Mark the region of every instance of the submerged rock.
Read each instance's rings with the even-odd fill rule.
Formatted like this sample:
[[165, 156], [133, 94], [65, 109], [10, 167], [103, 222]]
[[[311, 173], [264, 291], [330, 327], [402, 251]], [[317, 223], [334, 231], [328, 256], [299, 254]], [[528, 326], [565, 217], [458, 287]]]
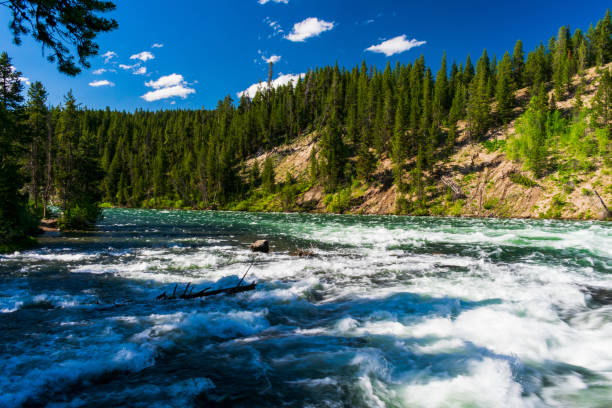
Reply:
[[250, 245], [250, 247], [251, 251], [256, 252], [268, 253], [269, 251], [269, 242], [266, 240], [258, 240], [254, 242]]

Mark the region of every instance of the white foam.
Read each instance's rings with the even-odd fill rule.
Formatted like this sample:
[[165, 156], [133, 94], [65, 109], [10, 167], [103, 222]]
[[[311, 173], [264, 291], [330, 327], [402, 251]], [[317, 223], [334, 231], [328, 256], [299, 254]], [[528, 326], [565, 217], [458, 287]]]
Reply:
[[514, 380], [510, 367], [506, 361], [495, 360], [487, 358], [480, 361], [475, 361], [469, 364], [467, 373], [452, 377], [424, 380], [403, 386], [399, 393], [402, 399], [403, 404], [409, 406], [417, 406], [425, 408], [436, 408], [466, 406], [498, 408], [530, 407], [534, 406], [532, 402], [521, 397], [522, 386]]

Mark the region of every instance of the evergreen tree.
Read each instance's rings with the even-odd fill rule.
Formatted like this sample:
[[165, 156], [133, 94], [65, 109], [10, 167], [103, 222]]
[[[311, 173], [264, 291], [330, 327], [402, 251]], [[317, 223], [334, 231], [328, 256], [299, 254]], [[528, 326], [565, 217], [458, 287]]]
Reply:
[[21, 192], [25, 179], [20, 169], [19, 160], [25, 151], [24, 147], [28, 141], [21, 123], [23, 111], [22, 102], [22, 85], [20, 79], [21, 73], [13, 68], [10, 59], [4, 51], [0, 56], [0, 252], [5, 252], [27, 241], [27, 237], [33, 234], [37, 226], [37, 221], [28, 209], [26, 196]]
[[262, 185], [264, 190], [269, 193], [274, 191], [275, 185], [275, 179], [274, 168], [272, 160], [270, 155], [268, 155], [265, 160], [263, 169], [262, 174]]
[[398, 187], [399, 191], [403, 191], [404, 188], [402, 180], [404, 163], [406, 158], [406, 128], [404, 122], [404, 114], [403, 104], [401, 101], [396, 110], [395, 119], [395, 126], [393, 134], [391, 154], [394, 164], [393, 170], [395, 183]]
[[490, 122], [490, 112], [489, 83], [489, 60], [485, 49], [482, 55], [478, 62], [475, 76], [470, 85], [469, 90], [469, 96], [467, 110], [467, 116], [470, 136], [477, 139], [481, 137], [488, 127]]
[[27, 166], [30, 176], [30, 181], [28, 187], [30, 198], [36, 207], [40, 206], [40, 201], [44, 184], [44, 171], [46, 155], [46, 149], [43, 148], [47, 142], [49, 113], [46, 105], [47, 93], [41, 82], [36, 81], [30, 85], [28, 92], [28, 98], [26, 111], [28, 116], [27, 123], [30, 133], [31, 140], [29, 150], [29, 154]]
[[447, 114], [449, 107], [450, 109], [449, 94], [449, 85], [447, 77], [447, 73], [446, 52], [443, 56], [440, 69], [436, 75], [434, 90], [433, 107], [433, 121], [436, 125], [440, 125]]
[[511, 82], [512, 80], [512, 66], [509, 54], [506, 52], [500, 64], [498, 71], [498, 77], [496, 91], [496, 98], [498, 115], [502, 123], [506, 123], [510, 120], [514, 103], [514, 100]]
[[518, 89], [522, 87], [524, 79], [525, 63], [524, 58], [523, 45], [521, 40], [517, 40], [514, 49], [512, 57], [512, 76], [514, 89]]

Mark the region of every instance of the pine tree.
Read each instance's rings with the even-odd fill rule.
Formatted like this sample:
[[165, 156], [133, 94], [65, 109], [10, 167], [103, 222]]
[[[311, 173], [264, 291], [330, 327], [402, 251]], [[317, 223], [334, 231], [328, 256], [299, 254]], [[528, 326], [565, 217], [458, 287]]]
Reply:
[[475, 76], [470, 85], [469, 90], [469, 96], [467, 110], [468, 125], [471, 138], [476, 139], [480, 138], [489, 126], [490, 118], [489, 81], [489, 60], [485, 49], [482, 55], [478, 62]]
[[561, 100], [568, 87], [569, 78], [568, 43], [568, 32], [567, 27], [563, 26], [559, 29], [557, 40], [554, 45], [552, 64], [555, 96], [557, 100]]
[[524, 82], [524, 77], [525, 65], [524, 58], [523, 45], [521, 40], [517, 40], [514, 49], [512, 57], [512, 76], [514, 89], [518, 89], [521, 88]]
[[449, 97], [449, 85], [447, 77], [447, 73], [446, 52], [443, 56], [440, 69], [436, 75], [434, 90], [433, 107], [433, 122], [438, 126], [442, 123], [443, 119], [446, 115], [450, 106]]
[[512, 80], [512, 67], [509, 54], [506, 52], [500, 64], [498, 71], [498, 77], [496, 91], [496, 98], [498, 115], [502, 123], [506, 123], [510, 120], [513, 106], [514, 104], [514, 100], [511, 82]]
[[401, 100], [397, 107], [395, 117], [395, 124], [391, 146], [392, 159], [394, 164], [393, 171], [395, 184], [398, 186], [399, 191], [403, 191], [404, 188], [402, 180], [404, 163], [406, 158], [406, 149], [407, 145], [406, 140], [406, 129], [404, 121], [404, 117], [405, 115], [402, 101]]
[[27, 166], [30, 174], [30, 181], [28, 187], [30, 198], [36, 207], [39, 207], [44, 183], [44, 171], [46, 152], [43, 148], [46, 144], [48, 133], [48, 123], [49, 117], [48, 110], [46, 106], [47, 93], [41, 82], [37, 81], [32, 83], [28, 91], [28, 98], [26, 111], [28, 116], [27, 122], [30, 132], [31, 141], [29, 149], [29, 154]]
[[274, 192], [275, 184], [275, 179], [274, 168], [272, 160], [270, 155], [268, 155], [265, 160], [263, 169], [262, 174], [262, 185], [264, 190], [269, 193]]
[[22, 125], [22, 85], [20, 79], [21, 73], [13, 68], [10, 59], [4, 51], [0, 56], [0, 253], [8, 251], [27, 241], [27, 236], [32, 235], [37, 226], [37, 221], [28, 209], [26, 196], [20, 192], [25, 181], [20, 168], [19, 159], [24, 154], [24, 147], [28, 141]]

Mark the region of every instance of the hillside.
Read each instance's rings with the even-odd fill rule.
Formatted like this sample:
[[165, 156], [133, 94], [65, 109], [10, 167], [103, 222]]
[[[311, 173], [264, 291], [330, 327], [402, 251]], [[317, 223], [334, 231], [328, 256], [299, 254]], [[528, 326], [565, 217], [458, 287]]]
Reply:
[[[470, 142], [465, 121], [458, 122], [459, 134], [451, 156], [437, 162], [424, 174], [428, 184], [425, 190], [426, 210], [418, 211], [418, 215], [441, 215], [445, 216], [586, 219], [605, 219], [609, 217], [597, 195], [608, 205], [612, 204], [612, 169], [596, 157], [592, 158], [593, 168], [586, 170], [578, 168], [570, 172], [558, 170], [538, 177], [531, 171], [526, 170], [522, 162], [509, 159], [504, 147], [510, 137], [514, 137], [516, 120], [525, 110], [528, 101], [526, 88], [516, 91], [516, 97], [520, 102], [513, 112], [514, 118], [507, 125], [491, 128], [480, 142]], [[310, 158], [313, 150], [319, 151], [320, 135], [315, 131], [294, 141], [259, 154], [247, 161], [246, 166], [251, 167], [256, 160], [261, 169], [269, 156], [273, 161], [276, 184], [283, 185], [289, 172], [296, 181], [296, 205], [284, 206], [282, 193], [256, 195], [232, 209], [259, 211], [297, 211], [338, 212], [358, 214], [412, 214], [398, 208], [398, 189], [393, 183], [391, 160], [386, 156], [379, 158], [370, 183], [354, 182], [348, 189], [328, 195], [322, 185], [310, 179]], [[584, 75], [585, 86], [582, 101], [588, 108], [597, 89], [601, 68], [589, 68]], [[575, 90], [581, 80], [576, 75], [573, 79], [574, 90], [557, 103], [557, 109], [569, 116], [575, 102]], [[462, 194], [452, 194], [449, 185], [454, 183]], [[571, 164], [571, 156], [566, 156], [563, 164]], [[408, 194], [408, 200], [416, 200], [415, 196]], [[611, 63], [603, 68], [610, 69]], [[552, 89], [547, 96], [552, 96]]]

